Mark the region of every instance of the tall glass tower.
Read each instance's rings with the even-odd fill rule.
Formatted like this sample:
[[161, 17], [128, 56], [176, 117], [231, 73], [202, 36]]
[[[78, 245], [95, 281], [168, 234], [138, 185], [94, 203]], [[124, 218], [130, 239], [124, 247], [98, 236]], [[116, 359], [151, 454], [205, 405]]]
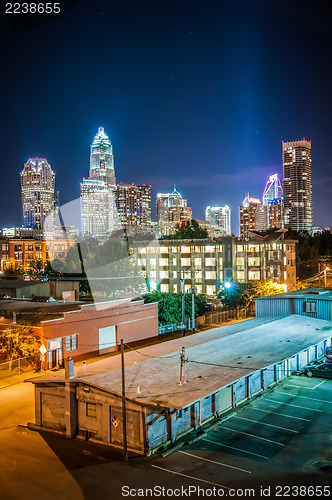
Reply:
[[90, 162], [89, 179], [100, 180], [104, 181], [106, 185], [109, 189], [115, 189], [116, 185], [113, 150], [111, 142], [103, 127], [99, 127], [97, 135], [95, 137], [91, 146]]
[[283, 179], [284, 207], [284, 227], [298, 231], [311, 231], [313, 222], [312, 195], [311, 147], [311, 141], [304, 139], [302, 140], [282, 143]]
[[263, 205], [268, 206], [269, 201], [279, 199], [281, 198], [283, 194], [282, 189], [281, 183], [279, 179], [277, 172], [276, 174], [271, 175], [266, 183], [266, 185], [263, 194]]
[[31, 158], [25, 164], [21, 174], [22, 211], [23, 219], [23, 228], [39, 229], [43, 230], [46, 217], [55, 209], [55, 175], [46, 159], [47, 158]]

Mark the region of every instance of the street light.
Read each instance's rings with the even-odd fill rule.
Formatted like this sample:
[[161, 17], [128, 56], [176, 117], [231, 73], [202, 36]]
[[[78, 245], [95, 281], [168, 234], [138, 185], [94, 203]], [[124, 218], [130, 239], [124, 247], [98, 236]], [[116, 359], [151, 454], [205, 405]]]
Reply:
[[329, 267], [326, 267], [324, 270], [324, 285], [326, 289], [327, 285], [326, 271], [329, 271]]

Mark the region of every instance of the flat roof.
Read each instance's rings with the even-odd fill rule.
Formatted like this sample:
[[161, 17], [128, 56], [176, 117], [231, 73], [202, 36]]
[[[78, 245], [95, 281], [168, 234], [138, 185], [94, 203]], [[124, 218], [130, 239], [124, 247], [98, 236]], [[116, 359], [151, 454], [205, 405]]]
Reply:
[[33, 280], [17, 280], [13, 279], [13, 280], [0, 279], [0, 290], [3, 288], [10, 288], [15, 289], [30, 286], [37, 284], [47, 283], [47, 281]]
[[14, 311], [16, 314], [16, 320], [18, 324], [24, 324], [26, 323], [35, 325], [40, 323], [41, 321], [49, 319], [61, 318], [63, 312], [75, 311], [80, 309], [80, 305], [85, 304], [82, 302], [72, 301], [62, 302], [64, 301], [41, 302], [35, 302], [31, 300], [21, 299], [0, 299], [0, 315], [7, 319], [11, 319]]
[[332, 288], [329, 287], [325, 288], [307, 288], [298, 290], [294, 290], [289, 292], [272, 295], [265, 297], [259, 297], [254, 300], [270, 300], [281, 299], [296, 298], [309, 299], [324, 300], [328, 300], [328, 301], [332, 300]]
[[[302, 350], [332, 335], [332, 323], [327, 321], [295, 315], [283, 318], [257, 319], [243, 321], [235, 324], [198, 333], [192, 336], [178, 339], [145, 348], [135, 352], [126, 352], [125, 357], [126, 396], [144, 404], [149, 404], [172, 408], [183, 408], [252, 372], [288, 358]], [[120, 356], [114, 356], [83, 366], [77, 367], [74, 381], [97, 387], [112, 393], [121, 394], [121, 381]], [[64, 370], [55, 374], [43, 376], [28, 380], [34, 383], [64, 382]], [[185, 346], [186, 370], [186, 384], [179, 385], [180, 357], [181, 348]], [[137, 384], [140, 388], [140, 393], [137, 393]]]

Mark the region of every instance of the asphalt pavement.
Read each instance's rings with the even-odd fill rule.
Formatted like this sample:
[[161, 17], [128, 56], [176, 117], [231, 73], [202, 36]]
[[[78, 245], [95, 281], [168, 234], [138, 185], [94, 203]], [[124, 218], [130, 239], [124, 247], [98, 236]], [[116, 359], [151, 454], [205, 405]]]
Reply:
[[[124, 462], [122, 452], [111, 447], [79, 439], [69, 440], [58, 434], [49, 432], [37, 433], [15, 425], [0, 432], [0, 462], [1, 500], [21, 499], [62, 500], [114, 500], [137, 497], [150, 498], [164, 498], [172, 497], [186, 498], [219, 497], [283, 498], [331, 498], [332, 471], [332, 380], [293, 376], [250, 402], [227, 418], [187, 436], [187, 441], [166, 456], [157, 455], [150, 457], [130, 456], [128, 462]], [[29, 400], [28, 389], [20, 388], [12, 389], [7, 399], [7, 411], [12, 404], [15, 408], [16, 422], [24, 426], [24, 420], [29, 420], [33, 406], [24, 401], [25, 397]], [[6, 410], [2, 407], [0, 411], [0, 417], [5, 416]], [[0, 397], [10, 388], [1, 390]]]

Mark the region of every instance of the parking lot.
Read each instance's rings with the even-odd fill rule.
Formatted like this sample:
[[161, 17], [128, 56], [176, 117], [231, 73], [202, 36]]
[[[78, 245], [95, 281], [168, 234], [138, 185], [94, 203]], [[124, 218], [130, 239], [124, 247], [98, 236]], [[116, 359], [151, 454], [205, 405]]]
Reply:
[[[131, 458], [126, 465], [118, 461], [112, 463], [108, 476], [104, 470], [110, 465], [103, 464], [103, 482], [97, 481], [101, 470], [98, 466], [89, 469], [71, 470], [73, 476], [81, 486], [88, 499], [98, 498], [107, 499], [112, 490], [112, 498], [123, 498], [127, 496], [161, 496], [201, 497], [205, 491], [207, 496], [215, 489], [215, 493], [223, 491], [223, 495], [238, 498], [245, 496], [278, 498], [284, 496], [330, 497], [330, 489], [332, 474], [332, 381], [312, 378], [294, 376], [286, 379], [272, 390], [257, 398], [225, 420], [216, 423], [204, 430], [196, 441], [185, 444], [166, 457], [156, 456], [148, 458]], [[301, 494], [297, 489], [302, 486]]]
[[[332, 475], [332, 380], [294, 376], [284, 380], [273, 389], [257, 397], [222, 421], [216, 421], [208, 427], [188, 435], [186, 443], [175, 443], [172, 453], [164, 457], [156, 455], [150, 457], [130, 456], [128, 462], [124, 463], [122, 450], [79, 439], [69, 440], [55, 433], [49, 432], [36, 433], [23, 428], [8, 430], [17, 441], [11, 442], [14, 451], [2, 461], [2, 491], [7, 491], [3, 498], [22, 498], [22, 493], [27, 498], [71, 500], [84, 498], [88, 500], [116, 500], [128, 497], [161, 498], [175, 497], [186, 498], [218, 497], [222, 496], [235, 498], [252, 497], [331, 498], [330, 488]], [[24, 458], [28, 448], [33, 454], [34, 460]], [[60, 481], [52, 481], [55, 472]]]

